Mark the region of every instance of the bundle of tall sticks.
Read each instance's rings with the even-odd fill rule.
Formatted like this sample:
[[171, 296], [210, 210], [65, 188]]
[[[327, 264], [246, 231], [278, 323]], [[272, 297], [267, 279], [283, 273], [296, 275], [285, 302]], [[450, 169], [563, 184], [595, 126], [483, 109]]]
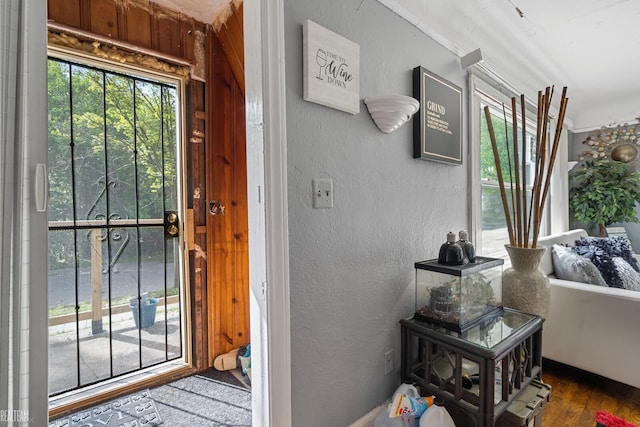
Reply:
[[[504, 212], [509, 235], [510, 245], [523, 248], [536, 248], [542, 220], [542, 216], [551, 181], [551, 176], [557, 153], [568, 99], [566, 95], [567, 87], [563, 88], [559, 111], [554, 138], [551, 144], [551, 152], [548, 156], [548, 132], [549, 113], [553, 92], [553, 87], [547, 87], [544, 92], [538, 91], [538, 100], [536, 134], [536, 156], [534, 177], [530, 202], [527, 202], [526, 179], [526, 144], [525, 97], [521, 94], [520, 101], [521, 106], [522, 158], [519, 158], [517, 138], [518, 132], [517, 107], [516, 97], [511, 98], [512, 124], [512, 131], [513, 139], [511, 148], [508, 136], [505, 141], [508, 161], [509, 185], [509, 190], [511, 201], [511, 210], [509, 206], [506, 188], [494, 130], [488, 105], [484, 108], [486, 120], [491, 141]], [[505, 127], [507, 126], [505, 113]]]

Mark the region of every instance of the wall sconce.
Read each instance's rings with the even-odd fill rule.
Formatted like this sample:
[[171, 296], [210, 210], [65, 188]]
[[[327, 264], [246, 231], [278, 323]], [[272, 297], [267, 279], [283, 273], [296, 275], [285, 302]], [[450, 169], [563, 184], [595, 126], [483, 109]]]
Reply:
[[366, 105], [371, 116], [378, 128], [385, 133], [390, 133], [400, 127], [412, 117], [418, 110], [420, 106], [418, 101], [413, 97], [401, 95], [383, 95], [367, 97], [363, 100]]

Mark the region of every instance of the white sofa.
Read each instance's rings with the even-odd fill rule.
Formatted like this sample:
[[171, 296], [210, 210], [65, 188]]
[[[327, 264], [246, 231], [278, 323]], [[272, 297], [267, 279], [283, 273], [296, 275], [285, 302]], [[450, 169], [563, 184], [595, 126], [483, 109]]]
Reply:
[[622, 289], [605, 287], [558, 279], [554, 275], [551, 249], [553, 244], [565, 244], [574, 245], [575, 240], [588, 234], [583, 230], [574, 230], [541, 238], [537, 244], [548, 247], [540, 264], [541, 271], [550, 276], [551, 292], [550, 313], [543, 326], [543, 357], [588, 371], [635, 387], [640, 389], [640, 292]]

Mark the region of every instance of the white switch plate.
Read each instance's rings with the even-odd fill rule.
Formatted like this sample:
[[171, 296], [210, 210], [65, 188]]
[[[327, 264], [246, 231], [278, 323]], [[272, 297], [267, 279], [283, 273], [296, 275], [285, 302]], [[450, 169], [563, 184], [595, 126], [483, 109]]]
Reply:
[[317, 209], [322, 209], [333, 208], [333, 181], [330, 179], [312, 179], [312, 187], [313, 207]]
[[394, 369], [394, 348], [393, 350], [392, 348], [387, 350], [384, 354], [384, 374], [387, 375], [392, 373]]

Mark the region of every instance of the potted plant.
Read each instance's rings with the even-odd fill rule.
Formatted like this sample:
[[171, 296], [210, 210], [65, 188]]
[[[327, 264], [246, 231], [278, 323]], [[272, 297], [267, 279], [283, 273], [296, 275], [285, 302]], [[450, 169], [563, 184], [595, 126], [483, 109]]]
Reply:
[[569, 205], [572, 216], [578, 221], [586, 224], [590, 229], [598, 225], [600, 237], [605, 236], [605, 227], [613, 223], [626, 222], [639, 222], [635, 209], [636, 202], [640, 202], [640, 176], [627, 164], [609, 159], [602, 159], [593, 161], [588, 161], [581, 167], [574, 170], [570, 173], [571, 184], [569, 200]]

